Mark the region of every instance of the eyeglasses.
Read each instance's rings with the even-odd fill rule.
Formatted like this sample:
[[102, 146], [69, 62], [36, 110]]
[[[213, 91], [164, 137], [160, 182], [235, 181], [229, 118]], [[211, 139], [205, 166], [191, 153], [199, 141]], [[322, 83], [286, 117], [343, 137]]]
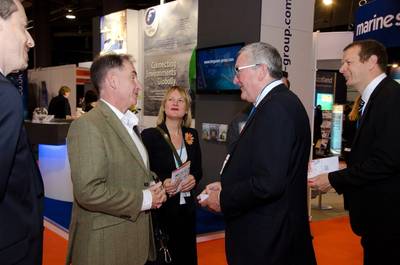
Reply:
[[248, 68], [256, 67], [257, 66], [261, 64], [252, 64], [250, 65], [249, 65], [237, 67], [234, 68], [235, 72], [236, 76], [237, 75], [239, 74], [241, 70]]

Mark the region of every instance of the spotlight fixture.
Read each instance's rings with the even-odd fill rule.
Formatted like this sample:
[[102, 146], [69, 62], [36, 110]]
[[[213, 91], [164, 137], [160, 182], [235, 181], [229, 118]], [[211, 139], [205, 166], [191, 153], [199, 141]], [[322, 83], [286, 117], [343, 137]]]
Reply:
[[333, 4], [333, 0], [324, 0], [322, 1], [324, 5], [329, 6]]
[[68, 9], [66, 15], [64, 16], [68, 19], [72, 20], [76, 19], [76, 17], [73, 12], [72, 9]]
[[400, 66], [396, 63], [393, 63], [391, 66], [392, 68], [396, 68]]

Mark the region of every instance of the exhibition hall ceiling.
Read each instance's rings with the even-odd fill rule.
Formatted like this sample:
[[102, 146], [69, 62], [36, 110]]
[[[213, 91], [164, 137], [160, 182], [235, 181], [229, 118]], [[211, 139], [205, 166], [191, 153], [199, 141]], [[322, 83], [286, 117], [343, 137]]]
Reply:
[[[30, 31], [34, 38], [43, 41], [43, 35], [48, 35], [49, 48], [51, 49], [52, 53], [51, 65], [58, 65], [85, 61], [92, 58], [92, 45], [93, 35], [92, 24], [93, 18], [119, 10], [128, 8], [138, 10], [161, 4], [159, 0], [52, 0], [24, 0], [23, 4], [26, 10], [29, 22], [28, 26], [32, 28]], [[353, 14], [357, 8], [360, 2], [368, 2], [365, 0], [333, 0], [333, 5], [329, 6], [324, 6], [321, 0], [315, 0], [314, 30], [327, 31], [335, 31], [352, 30]], [[76, 19], [70, 20], [65, 17], [68, 12], [75, 15]]]

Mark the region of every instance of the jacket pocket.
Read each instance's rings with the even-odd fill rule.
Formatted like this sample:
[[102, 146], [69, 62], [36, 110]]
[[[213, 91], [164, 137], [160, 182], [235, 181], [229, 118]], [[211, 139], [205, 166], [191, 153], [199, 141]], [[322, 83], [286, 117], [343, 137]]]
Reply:
[[94, 230], [100, 229], [116, 225], [128, 221], [125, 219], [109, 215], [99, 215], [101, 216], [97, 216], [93, 219], [92, 228]]

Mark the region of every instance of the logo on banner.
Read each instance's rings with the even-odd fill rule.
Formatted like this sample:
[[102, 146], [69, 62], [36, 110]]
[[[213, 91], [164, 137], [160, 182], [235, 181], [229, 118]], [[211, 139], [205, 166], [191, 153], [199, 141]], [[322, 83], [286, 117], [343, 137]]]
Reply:
[[387, 47], [393, 47], [400, 46], [400, 6], [396, 0], [385, 0], [383, 1], [375, 1], [360, 7], [357, 11], [356, 16], [354, 38], [355, 40], [370, 39], [374, 39], [380, 41]]
[[155, 8], [148, 8], [145, 14], [145, 34], [149, 37], [150, 37], [154, 36], [157, 30], [158, 26], [158, 20], [157, 13]]

